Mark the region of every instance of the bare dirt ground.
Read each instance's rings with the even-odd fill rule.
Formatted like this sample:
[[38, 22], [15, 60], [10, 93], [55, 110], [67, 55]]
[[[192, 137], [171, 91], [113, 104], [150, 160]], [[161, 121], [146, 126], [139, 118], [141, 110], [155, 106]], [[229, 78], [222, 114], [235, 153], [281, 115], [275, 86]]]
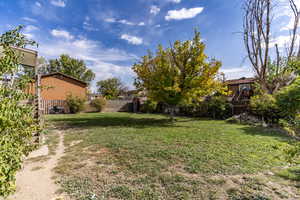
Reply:
[[63, 155], [64, 151], [63, 136], [62, 132], [58, 131], [56, 135], [59, 135], [59, 142], [54, 155], [50, 155], [47, 145], [43, 145], [42, 147], [35, 151], [31, 153], [25, 161], [22, 169], [17, 175], [17, 189], [16, 193], [12, 196], [7, 199], [11, 200], [59, 200], [64, 198], [62, 197], [56, 194], [56, 193], [59, 188], [55, 183], [54, 178], [55, 174], [53, 170], [57, 164], [59, 159]]

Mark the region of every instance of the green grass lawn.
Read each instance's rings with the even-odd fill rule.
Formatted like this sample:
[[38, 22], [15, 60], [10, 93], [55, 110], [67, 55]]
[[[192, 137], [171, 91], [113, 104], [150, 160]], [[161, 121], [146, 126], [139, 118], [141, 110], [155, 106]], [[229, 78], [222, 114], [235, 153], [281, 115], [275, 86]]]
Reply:
[[[239, 199], [239, 189], [234, 190], [234, 185], [247, 184], [246, 193], [252, 190], [247, 181], [238, 179], [244, 175], [270, 171], [274, 168], [286, 165], [283, 156], [284, 149], [288, 147], [289, 138], [271, 130], [243, 125], [229, 124], [223, 121], [207, 120], [179, 117], [175, 123], [170, 123], [167, 117], [162, 115], [115, 113], [107, 113], [101, 114], [96, 113], [92, 114], [62, 115], [47, 116], [47, 121], [54, 124], [62, 130], [65, 130], [65, 144], [67, 148], [65, 155], [56, 170], [62, 176], [60, 182], [64, 191], [68, 193], [76, 199], [131, 199], [218, 199], [222, 197], [232, 199]], [[270, 199], [261, 191], [255, 190], [258, 199]], [[225, 184], [227, 176], [233, 178], [232, 184]], [[255, 179], [255, 184], [260, 181]], [[236, 182], [233, 180], [236, 175]]]

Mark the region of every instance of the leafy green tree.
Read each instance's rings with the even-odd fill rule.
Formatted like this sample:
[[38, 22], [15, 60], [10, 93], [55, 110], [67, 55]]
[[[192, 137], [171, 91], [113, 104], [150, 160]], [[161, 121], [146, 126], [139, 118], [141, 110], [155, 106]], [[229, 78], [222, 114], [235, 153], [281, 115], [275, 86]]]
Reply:
[[300, 112], [300, 77], [298, 77], [292, 84], [284, 88], [276, 94], [277, 104], [279, 107], [281, 111], [286, 117], [294, 119]]
[[120, 79], [116, 78], [109, 78], [111, 79], [102, 80], [97, 82], [97, 84], [98, 92], [102, 94], [105, 98], [110, 99], [115, 99], [124, 92], [125, 92], [126, 89]]
[[221, 67], [221, 62], [214, 59], [210, 60], [207, 57], [204, 52], [205, 48], [205, 44], [201, 42], [200, 33], [196, 31], [193, 40], [188, 40], [183, 42], [177, 41], [169, 48], [164, 49], [161, 45], [159, 45], [155, 56], [150, 51], [147, 56], [142, 57], [141, 61], [133, 66], [133, 70], [137, 74], [137, 78], [135, 84], [138, 89], [146, 91], [148, 98], [155, 101], [165, 103], [170, 107], [171, 113], [171, 119], [173, 119], [175, 106], [182, 104], [187, 104], [202, 101], [205, 96], [219, 92], [224, 93], [226, 89], [223, 85], [222, 82], [217, 80], [219, 68]]
[[0, 58], [0, 80], [7, 80], [7, 84], [0, 84], [0, 196], [6, 196], [15, 191], [15, 179], [16, 173], [21, 167], [22, 157], [30, 152], [34, 146], [32, 143], [32, 136], [39, 128], [37, 121], [33, 117], [34, 109], [33, 105], [23, 104], [19, 102], [25, 101], [31, 98], [31, 96], [23, 92], [31, 80], [27, 75], [18, 76], [23, 69], [20, 65], [20, 59], [22, 55], [11, 48], [13, 46], [23, 48], [29, 45], [36, 45], [34, 41], [26, 39], [24, 35], [20, 33], [23, 27], [19, 26], [17, 28], [7, 32], [0, 36], [0, 43], [4, 54]]
[[90, 83], [93, 79], [94, 81], [95, 76], [94, 72], [86, 67], [86, 65], [84, 61], [73, 58], [68, 55], [63, 54], [57, 59], [49, 60], [49, 64], [44, 67], [41, 69], [44, 74], [52, 73], [56, 72], [60, 72], [78, 79], [87, 83]]

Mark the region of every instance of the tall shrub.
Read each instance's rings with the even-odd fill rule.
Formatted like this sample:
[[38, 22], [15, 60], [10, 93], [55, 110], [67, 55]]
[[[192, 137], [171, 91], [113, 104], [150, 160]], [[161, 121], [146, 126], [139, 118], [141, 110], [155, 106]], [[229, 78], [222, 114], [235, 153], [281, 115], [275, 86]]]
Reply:
[[207, 105], [208, 116], [213, 118], [214, 119], [225, 119], [229, 117], [232, 113], [232, 109], [229, 102], [227, 101], [226, 97], [222, 96], [214, 96], [208, 101], [203, 103]]
[[278, 106], [280, 109], [283, 115], [287, 117], [293, 118], [297, 117], [295, 116], [300, 113], [300, 78], [297, 78], [292, 84], [282, 89], [276, 96]]
[[0, 36], [0, 45], [2, 46], [4, 55], [0, 59], [0, 77], [5, 83], [0, 84], [0, 196], [6, 196], [15, 191], [15, 180], [16, 172], [21, 168], [22, 156], [26, 155], [33, 149], [32, 138], [33, 133], [39, 129], [38, 124], [34, 117], [33, 113], [34, 109], [32, 105], [21, 104], [21, 102], [27, 100], [31, 97], [23, 92], [26, 87], [29, 84], [30, 78], [24, 75], [18, 75], [21, 70], [20, 63], [20, 59], [22, 55], [11, 49], [11, 46], [19, 47], [23, 48], [27, 45], [34, 45], [35, 41], [27, 40], [20, 32], [22, 28], [21, 26], [13, 30], [5, 33]]
[[277, 121], [280, 117], [280, 111], [275, 98], [274, 97], [274, 96], [269, 94], [263, 93], [263, 94], [252, 97], [250, 101], [250, 107], [251, 113], [262, 118], [263, 121], [270, 122], [277, 122]]
[[100, 98], [93, 99], [90, 104], [92, 104], [90, 105], [97, 109], [98, 112], [101, 112], [104, 108], [106, 104], [106, 99], [102, 97], [98, 97]]
[[291, 134], [300, 134], [300, 78], [297, 78], [292, 84], [284, 88], [279, 92], [276, 94], [277, 104], [283, 117], [284, 118], [280, 120], [280, 125], [287, 131]]
[[69, 95], [68, 94], [66, 101], [68, 106], [70, 110], [70, 113], [74, 113], [73, 114], [83, 111], [84, 107], [85, 99], [83, 99], [77, 96]]

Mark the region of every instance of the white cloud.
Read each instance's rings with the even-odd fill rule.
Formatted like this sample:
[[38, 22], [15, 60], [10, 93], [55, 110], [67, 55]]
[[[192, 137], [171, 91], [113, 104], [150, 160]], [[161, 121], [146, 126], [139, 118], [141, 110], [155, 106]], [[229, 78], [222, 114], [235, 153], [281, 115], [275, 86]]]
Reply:
[[150, 13], [154, 15], [156, 15], [160, 12], [160, 8], [158, 6], [152, 5], [150, 8]]
[[127, 41], [129, 43], [135, 45], [141, 45], [143, 43], [143, 39], [138, 37], [126, 34], [122, 34], [120, 38]]
[[26, 37], [30, 39], [34, 39], [35, 37], [34, 32], [38, 30], [39, 30], [39, 28], [33, 25], [27, 25], [29, 26], [25, 26], [23, 33]]
[[[288, 46], [285, 46], [291, 43], [291, 36], [287, 35], [280, 35], [280, 36], [273, 38], [270, 43], [270, 48], [275, 47], [276, 43], [277, 44], [279, 48], [284, 48]], [[298, 46], [300, 38], [300, 34], [298, 34], [298, 36], [296, 38], [296, 43], [295, 41], [296, 46]]]
[[168, 0], [171, 2], [176, 3], [180, 3], [182, 1], [180, 0]]
[[87, 30], [88, 31], [98, 31], [99, 29], [94, 27], [90, 22], [90, 17], [88, 16], [86, 16], [84, 21], [83, 24], [83, 29]]
[[118, 23], [131, 26], [145, 26], [145, 22], [141, 22], [137, 23], [132, 22], [125, 19], [122, 19], [118, 20], [114, 18], [105, 18], [104, 21], [110, 23]]
[[[285, 0], [278, 0], [278, 4], [276, 5], [274, 9], [275, 9], [275, 20], [279, 19], [282, 17], [286, 17], [288, 18], [284, 20], [284, 22], [280, 28], [280, 31], [288, 31], [292, 29], [293, 29], [294, 23], [294, 19], [293, 12], [290, 6], [289, 1]], [[294, 2], [298, 9], [300, 9], [300, 0], [294, 0]], [[300, 27], [300, 24], [299, 25]]]
[[32, 18], [26, 17], [22, 17], [21, 19], [25, 21], [34, 23], [38, 21], [37, 20]]
[[224, 73], [227, 80], [230, 79], [238, 79], [244, 77], [254, 77], [254, 74], [251, 68], [246, 66], [243, 66], [239, 67], [223, 68], [219, 69], [221, 70], [219, 71]]
[[127, 19], [123, 19], [118, 21], [119, 23], [132, 26], [136, 24], [135, 23], [125, 20]]
[[34, 31], [39, 30], [39, 28], [33, 25], [27, 25], [29, 26], [25, 26], [24, 31], [26, 32], [30, 32]]
[[34, 34], [30, 33], [24, 33], [22, 34], [26, 36], [26, 38], [30, 39], [34, 39], [35, 35], [34, 37]]
[[179, 10], [172, 10], [168, 11], [167, 15], [165, 16], [165, 20], [169, 21], [172, 20], [178, 20], [194, 18], [195, 17], [203, 11], [205, 9], [202, 7], [194, 7], [196, 8], [191, 8], [189, 9], [183, 8]]
[[40, 42], [39, 48], [38, 50], [40, 55], [50, 59], [56, 58], [62, 54], [67, 54], [75, 58], [84, 60], [89, 68], [96, 74], [96, 78], [92, 85], [93, 92], [95, 89], [95, 82], [101, 80], [114, 77], [119, 77], [127, 80], [126, 84], [131, 85], [134, 75], [133, 71], [131, 70], [131, 66], [122, 65], [114, 64], [117, 62], [129, 62], [138, 59], [138, 57], [134, 55], [118, 49], [110, 48], [106, 48], [102, 47], [101, 43], [97, 41], [91, 40], [84, 38], [67, 40], [56, 39], [51, 41], [45, 42]]
[[54, 29], [51, 31], [51, 35], [55, 36], [53, 37], [58, 37], [67, 39], [69, 40], [74, 38], [75, 37], [68, 32], [69, 31], [61, 30]]
[[116, 21], [116, 19], [114, 18], [105, 18], [104, 21], [110, 23], [115, 23]]
[[55, 6], [59, 7], [63, 7], [62, 8], [66, 6], [66, 1], [64, 0], [50, 0], [50, 3]]
[[42, 7], [41, 3], [37, 1], [36, 0], [35, 5], [38, 7]]

